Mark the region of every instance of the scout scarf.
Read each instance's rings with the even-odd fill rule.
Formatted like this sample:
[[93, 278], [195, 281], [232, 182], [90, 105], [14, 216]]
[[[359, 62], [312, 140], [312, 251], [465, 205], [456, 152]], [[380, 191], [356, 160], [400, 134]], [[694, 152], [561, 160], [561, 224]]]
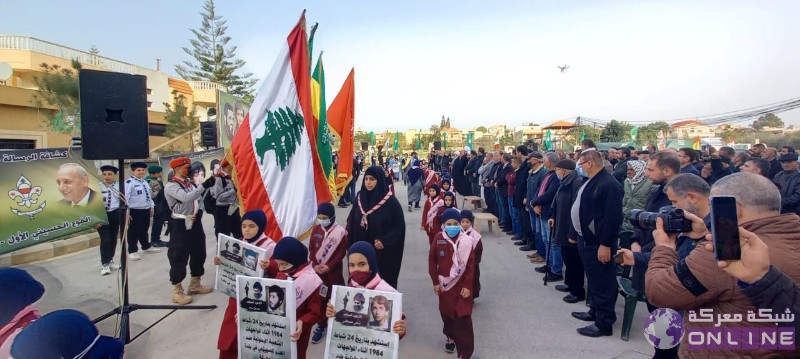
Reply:
[[444, 201], [438, 196], [434, 198], [429, 198], [430, 207], [426, 217], [426, 221], [425, 224], [427, 229], [433, 230], [434, 221], [438, 213], [438, 209], [444, 205]]
[[362, 215], [362, 218], [360, 224], [365, 230], [368, 229], [368, 221], [367, 217], [371, 214], [376, 211], [391, 197], [393, 193], [390, 190], [373, 208], [366, 212], [364, 210], [361, 200], [361, 196], [358, 196], [358, 201], [359, 209]]
[[303, 265], [304, 266], [292, 275], [287, 277], [294, 281], [296, 294], [295, 309], [299, 308], [320, 286], [324, 283], [315, 272], [309, 262], [308, 262]]
[[475, 249], [477, 245], [481, 240], [482, 236], [476, 231], [473, 228], [469, 227], [471, 228], [467, 231], [464, 232], [473, 240], [472, 242], [472, 246], [473, 250]]
[[347, 233], [344, 228], [337, 224], [333, 224], [327, 231], [323, 226], [324, 236], [321, 245], [321, 250], [318, 251], [316, 255], [317, 262], [322, 265], [325, 265], [333, 254], [341, 241]]
[[449, 275], [448, 277], [438, 276], [442, 291], [447, 291], [452, 288], [453, 285], [456, 284], [466, 270], [468, 260], [473, 247], [471, 246], [472, 238], [467, 235], [462, 231], [455, 242], [446, 235], [442, 236], [450, 243], [453, 248], [452, 262]]
[[271, 258], [272, 254], [277, 243], [270, 238], [264, 234], [262, 234], [260, 238], [252, 243], [254, 245], [260, 248], [267, 250], [269, 258], [267, 258], [267, 259]]

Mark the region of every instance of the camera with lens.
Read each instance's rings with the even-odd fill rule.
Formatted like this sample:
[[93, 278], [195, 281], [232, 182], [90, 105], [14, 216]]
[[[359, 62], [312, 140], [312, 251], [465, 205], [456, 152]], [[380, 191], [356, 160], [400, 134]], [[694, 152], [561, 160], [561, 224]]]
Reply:
[[665, 206], [660, 209], [658, 213], [635, 209], [631, 211], [629, 220], [633, 226], [642, 230], [654, 230], [656, 227], [656, 221], [658, 217], [662, 218], [664, 226], [664, 232], [671, 233], [692, 232], [692, 221], [686, 218], [685, 219], [683, 210], [672, 206]]

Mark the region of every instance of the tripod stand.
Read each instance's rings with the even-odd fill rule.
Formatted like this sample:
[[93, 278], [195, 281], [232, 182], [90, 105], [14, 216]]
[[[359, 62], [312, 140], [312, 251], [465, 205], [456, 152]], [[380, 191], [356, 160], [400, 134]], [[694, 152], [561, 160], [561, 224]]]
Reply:
[[[127, 240], [124, 229], [120, 235], [122, 244], [120, 251], [120, 272], [122, 276], [122, 301], [119, 306], [107, 313], [93, 320], [94, 324], [100, 322], [115, 315], [120, 315], [120, 328], [118, 340], [125, 345], [133, 341], [173, 313], [177, 310], [192, 310], [215, 309], [217, 305], [198, 306], [158, 305], [150, 305], [134, 304], [129, 302], [128, 274], [127, 269]], [[130, 333], [130, 313], [140, 309], [149, 310], [171, 310], [171, 311], [149, 326], [145, 328], [142, 332], [131, 338]], [[125, 194], [124, 181], [124, 160], [118, 159], [119, 177], [119, 190], [121, 194]], [[125, 217], [127, 218], [127, 209]]]

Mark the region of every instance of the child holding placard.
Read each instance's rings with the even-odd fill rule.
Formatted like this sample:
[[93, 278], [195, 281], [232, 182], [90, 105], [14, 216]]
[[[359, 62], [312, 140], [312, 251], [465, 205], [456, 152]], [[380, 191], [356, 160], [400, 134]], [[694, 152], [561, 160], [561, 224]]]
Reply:
[[[331, 297], [333, 285], [345, 285], [343, 274], [342, 261], [347, 250], [348, 239], [347, 232], [343, 227], [335, 223], [335, 207], [330, 203], [326, 202], [319, 205], [316, 225], [313, 227], [309, 245], [310, 257], [314, 270], [323, 282], [321, 293], [322, 299], [320, 308], [324, 311]], [[315, 344], [322, 340], [327, 326], [327, 319], [321, 311], [320, 319], [310, 341]]]

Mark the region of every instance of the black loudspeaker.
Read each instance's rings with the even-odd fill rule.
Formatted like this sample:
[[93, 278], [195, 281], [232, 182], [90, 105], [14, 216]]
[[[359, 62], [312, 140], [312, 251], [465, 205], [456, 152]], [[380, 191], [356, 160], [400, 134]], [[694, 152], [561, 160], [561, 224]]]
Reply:
[[368, 146], [369, 146], [368, 142], [361, 142], [361, 147], [362, 151], [366, 151], [368, 150]]
[[217, 126], [216, 122], [209, 121], [205, 121], [200, 123], [201, 127], [201, 141], [203, 147], [217, 147], [218, 137]]
[[533, 142], [531, 146], [531, 149], [534, 151], [539, 151], [539, 144], [535, 142]]
[[436, 151], [440, 151], [442, 149], [442, 145], [441, 141], [434, 141], [433, 146], [434, 144], [434, 150]]
[[109, 159], [140, 159], [149, 157], [149, 137], [147, 105], [146, 76], [82, 69], [79, 73], [79, 88], [83, 157], [90, 160]]

